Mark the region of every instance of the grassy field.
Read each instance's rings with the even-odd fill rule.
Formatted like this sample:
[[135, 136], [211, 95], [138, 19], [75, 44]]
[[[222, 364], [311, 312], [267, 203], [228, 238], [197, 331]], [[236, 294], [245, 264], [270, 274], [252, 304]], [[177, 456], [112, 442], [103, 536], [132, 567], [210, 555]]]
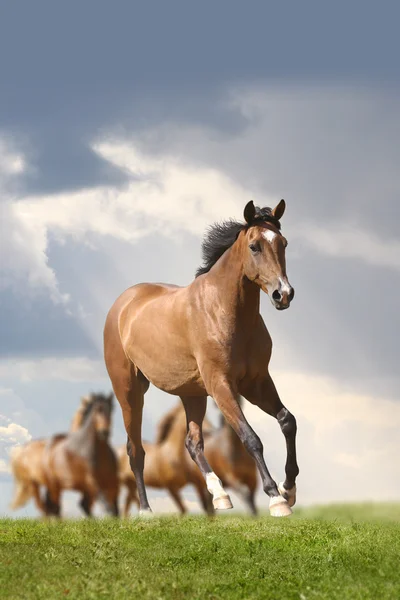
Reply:
[[305, 600], [317, 598], [375, 600], [400, 598], [400, 505], [386, 505], [382, 515], [382, 507], [364, 506], [337, 506], [295, 511], [297, 515], [285, 520], [264, 517], [256, 519], [222, 515], [212, 520], [200, 517], [175, 517], [125, 521], [111, 520], [44, 522], [33, 520], [0, 520], [0, 597], [10, 599], [98, 599], [103, 598], [128, 599], [294, 599]]

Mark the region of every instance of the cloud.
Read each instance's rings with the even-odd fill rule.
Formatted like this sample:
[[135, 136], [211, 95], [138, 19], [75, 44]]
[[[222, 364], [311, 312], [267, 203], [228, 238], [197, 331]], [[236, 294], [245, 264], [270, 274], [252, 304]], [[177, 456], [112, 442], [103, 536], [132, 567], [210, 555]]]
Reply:
[[[233, 111], [247, 124], [238, 132], [217, 135], [211, 127], [169, 122], [156, 128], [123, 136], [105, 134], [90, 145], [94, 155], [123, 176], [124, 184], [96, 185], [78, 190], [34, 196], [24, 195], [17, 202], [3, 208], [3, 221], [7, 224], [4, 245], [11, 249], [2, 285], [9, 286], [24, 277], [28, 279], [31, 291], [41, 286], [49, 292], [54, 302], [67, 303], [71, 290], [61, 291], [56, 273], [49, 263], [49, 238], [63, 244], [68, 238], [96, 249], [99, 238], [111, 238], [133, 244], [153, 233], [175, 241], [184, 232], [199, 237], [211, 222], [231, 216], [241, 218], [244, 203], [253, 196], [257, 202], [271, 205], [283, 195], [287, 196], [292, 217], [287, 223], [287, 233], [322, 254], [359, 260], [371, 266], [383, 265], [398, 270], [400, 249], [395, 228], [385, 222], [389, 235], [384, 235], [381, 220], [375, 221], [372, 210], [366, 210], [380, 193], [381, 210], [388, 214], [394, 209], [400, 188], [400, 180], [393, 156], [396, 152], [391, 123], [399, 116], [384, 93], [348, 86], [271, 88], [250, 85], [229, 90], [222, 105], [226, 112]], [[369, 124], [367, 144], [365, 123]], [[20, 164], [10, 157], [9, 164]], [[385, 116], [377, 123], [377, 114]], [[321, 141], [320, 130], [325, 132]], [[336, 224], [327, 225], [328, 219]]]
[[[9, 458], [12, 452], [22, 444], [28, 442], [32, 437], [27, 429], [16, 423], [10, 422], [5, 426], [0, 424], [0, 473], [10, 473], [10, 469]], [[0, 419], [8, 421], [8, 419], [2, 415], [0, 415]]]
[[92, 360], [83, 356], [84, 357], [61, 358], [46, 358], [35, 360], [20, 360], [18, 361], [5, 359], [0, 362], [0, 377], [11, 379], [15, 378], [25, 383], [36, 381], [60, 380], [72, 382], [104, 382], [107, 378], [104, 362], [100, 360]]
[[375, 267], [380, 266], [400, 271], [400, 241], [394, 238], [390, 239], [380, 237], [373, 232], [353, 227], [336, 224], [335, 226], [327, 227], [320, 226], [318, 227], [302, 227], [302, 231], [297, 235], [302, 239], [310, 246], [316, 249], [320, 252], [338, 258], [349, 258], [364, 262]]
[[44, 287], [55, 303], [66, 303], [69, 295], [63, 294], [59, 291], [55, 273], [49, 266], [46, 253], [47, 245], [47, 231], [45, 225], [29, 219], [25, 220], [20, 218], [18, 212], [18, 203], [15, 202], [10, 188], [15, 179], [22, 175], [27, 169], [26, 160], [22, 153], [16, 153], [11, 142], [0, 137], [0, 194], [2, 198], [0, 205], [0, 216], [1, 230], [0, 243], [1, 267], [0, 292], [6, 288], [10, 287], [14, 289], [28, 284], [31, 293], [40, 293]]

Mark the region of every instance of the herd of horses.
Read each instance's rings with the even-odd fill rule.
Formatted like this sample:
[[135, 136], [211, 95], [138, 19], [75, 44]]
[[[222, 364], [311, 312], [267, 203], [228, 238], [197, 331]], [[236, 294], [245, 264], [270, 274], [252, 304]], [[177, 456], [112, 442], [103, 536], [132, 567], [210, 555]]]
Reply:
[[[251, 200], [244, 208], [244, 222], [229, 220], [210, 227], [203, 240], [203, 266], [198, 269], [194, 281], [185, 287], [167, 284], [143, 283], [132, 286], [120, 295], [108, 313], [104, 329], [104, 358], [115, 395], [120, 405], [127, 435], [127, 448], [119, 451], [119, 477], [116, 466], [111, 480], [102, 478], [100, 471], [107, 462], [111, 474], [113, 458], [105, 436], [104, 424], [111, 409], [93, 398], [82, 407], [73, 431], [47, 441], [32, 442], [38, 455], [38, 475], [46, 489], [45, 499], [40, 496], [37, 482], [29, 485], [38, 507], [50, 514], [59, 514], [61, 489], [76, 489], [82, 492], [81, 506], [89, 515], [97, 492], [111, 515], [117, 513], [118, 480], [128, 488], [125, 513], [134, 500], [143, 516], [151, 514], [145, 486], [166, 487], [180, 509], [184, 510], [179, 490], [188, 483], [194, 484], [205, 512], [233, 507], [226, 488], [230, 487], [245, 497], [254, 513], [255, 466], [260, 475], [264, 492], [269, 498], [270, 515], [278, 517], [289, 516], [296, 501], [296, 481], [299, 471], [296, 456], [296, 419], [282, 403], [268, 370], [272, 349], [272, 340], [260, 314], [260, 292], [264, 291], [279, 312], [289, 307], [295, 295], [286, 273], [286, 239], [281, 232], [281, 221], [286, 204], [282, 199], [274, 209], [256, 207]], [[284, 481], [278, 484], [272, 478], [264, 459], [262, 442], [246, 420], [241, 407], [241, 396], [276, 419], [286, 440], [287, 456]], [[182, 403], [162, 420], [157, 441], [153, 445], [142, 441], [142, 415], [145, 395], [151, 383], [162, 391], [180, 397]], [[214, 432], [205, 419], [208, 395], [214, 399], [227, 424]], [[32, 451], [19, 454], [21, 465], [13, 464], [14, 474], [32, 469]]]
[[[57, 434], [47, 439], [33, 440], [15, 449], [12, 455], [11, 466], [15, 481], [15, 493], [11, 507], [15, 509], [22, 508], [31, 498], [43, 516], [61, 516], [61, 496], [63, 491], [72, 490], [80, 493], [80, 507], [87, 516], [91, 516], [94, 503], [99, 500], [109, 515], [116, 516], [120, 514], [119, 506], [123, 505], [123, 515], [128, 518], [132, 502], [139, 505], [135, 479], [130, 467], [125, 445], [114, 450], [110, 443], [112, 420], [113, 394], [107, 395], [96, 393], [82, 398], [78, 409], [73, 417], [70, 429], [67, 433]], [[197, 493], [201, 506], [208, 515], [214, 515], [214, 508], [204, 480], [200, 472], [189, 456], [185, 448], [186, 420], [183, 405], [177, 404], [159, 422], [154, 443], [144, 442], [146, 453], [145, 484], [150, 487], [167, 490], [182, 514], [187, 513], [180, 492], [187, 485], [193, 485]], [[204, 428], [207, 458], [226, 486], [230, 488], [239, 495], [253, 515], [258, 514], [254, 499], [257, 485], [257, 476], [255, 464], [229, 425], [222, 419], [220, 426], [215, 428], [206, 418]]]

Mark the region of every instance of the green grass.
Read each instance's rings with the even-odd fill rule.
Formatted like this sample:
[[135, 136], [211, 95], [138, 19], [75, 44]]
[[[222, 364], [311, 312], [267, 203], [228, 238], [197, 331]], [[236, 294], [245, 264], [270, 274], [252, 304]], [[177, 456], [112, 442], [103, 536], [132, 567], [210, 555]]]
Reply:
[[108, 598], [137, 600], [152, 599], [294, 599], [305, 600], [317, 598], [375, 600], [400, 598], [400, 505], [387, 505], [384, 510], [370, 505], [357, 506], [336, 506], [297, 511], [296, 516], [286, 520], [263, 517], [256, 520], [235, 516], [221, 516], [213, 520], [199, 517], [118, 520], [66, 521], [60, 523], [35, 520], [0, 520], [0, 598], [17, 599], [95, 599]]

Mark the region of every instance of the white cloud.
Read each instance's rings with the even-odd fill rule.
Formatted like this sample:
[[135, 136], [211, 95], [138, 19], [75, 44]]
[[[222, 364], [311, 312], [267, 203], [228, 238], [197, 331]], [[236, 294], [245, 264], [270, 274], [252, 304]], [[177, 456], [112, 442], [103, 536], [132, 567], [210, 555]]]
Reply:
[[[27, 429], [16, 423], [10, 422], [5, 426], [0, 426], [0, 473], [10, 473], [10, 467], [9, 458], [12, 452], [21, 445], [29, 441], [32, 437]], [[2, 415], [1, 414], [2, 420], [9, 420]]]
[[0, 243], [1, 264], [0, 291], [8, 287], [16, 289], [23, 287], [24, 290], [29, 289], [30, 293], [40, 293], [45, 287], [54, 303], [65, 303], [68, 299], [68, 295], [60, 293], [54, 271], [48, 266], [47, 247], [47, 236], [48, 232], [45, 224], [19, 218], [18, 209], [18, 203], [14, 202], [14, 198], [9, 189], [12, 181], [13, 182], [28, 169], [24, 155], [15, 151], [11, 142], [0, 137], [0, 222], [1, 226]]
[[297, 236], [303, 239], [306, 243], [320, 252], [335, 257], [356, 259], [373, 266], [380, 266], [400, 270], [400, 242], [396, 239], [388, 239], [379, 237], [372, 231], [367, 231], [356, 227], [344, 226], [337, 224], [334, 226], [326, 227], [314, 224], [313, 226], [302, 226], [298, 233], [294, 232], [293, 237]]
[[[382, 265], [399, 270], [400, 248], [398, 240], [387, 237], [381, 239], [374, 231], [356, 221], [357, 216], [383, 192], [388, 197], [397, 196], [400, 188], [397, 166], [387, 158], [392, 152], [392, 122], [398, 115], [385, 97], [371, 90], [346, 87], [273, 89], [262, 87], [249, 86], [226, 93], [224, 109], [237, 111], [247, 126], [229, 139], [206, 127], [169, 123], [129, 141], [114, 137], [103, 137], [92, 144], [92, 149], [98, 156], [120, 169], [130, 177], [128, 185], [110, 187], [98, 186], [71, 192], [20, 198], [17, 203], [6, 203], [3, 208], [4, 236], [3, 244], [8, 263], [3, 272], [2, 286], [28, 284], [31, 290], [46, 289], [55, 302], [67, 303], [69, 294], [60, 291], [56, 274], [48, 263], [48, 240], [50, 234], [61, 242], [69, 237], [91, 246], [93, 234], [134, 243], [152, 232], [175, 240], [184, 231], [200, 237], [207, 226], [219, 218], [241, 217], [244, 203], [253, 196], [261, 204], [272, 204], [282, 195], [288, 194], [289, 206], [297, 216], [296, 227], [286, 229], [289, 236], [298, 236], [320, 252], [337, 257], [357, 258], [373, 266]], [[330, 228], [323, 222], [329, 209], [316, 211], [315, 222], [309, 223], [313, 215], [304, 214], [299, 206], [310, 207], [309, 195], [313, 202], [330, 203], [332, 194], [337, 195], [342, 207], [337, 214], [346, 218], [348, 229], [338, 223]], [[3, 144], [7, 177], [15, 177], [27, 168], [26, 160]], [[329, 190], [329, 199], [319, 198], [324, 190]], [[369, 124], [368, 137], [365, 131], [365, 122]], [[376, 119], [384, 113], [385, 119]]]

